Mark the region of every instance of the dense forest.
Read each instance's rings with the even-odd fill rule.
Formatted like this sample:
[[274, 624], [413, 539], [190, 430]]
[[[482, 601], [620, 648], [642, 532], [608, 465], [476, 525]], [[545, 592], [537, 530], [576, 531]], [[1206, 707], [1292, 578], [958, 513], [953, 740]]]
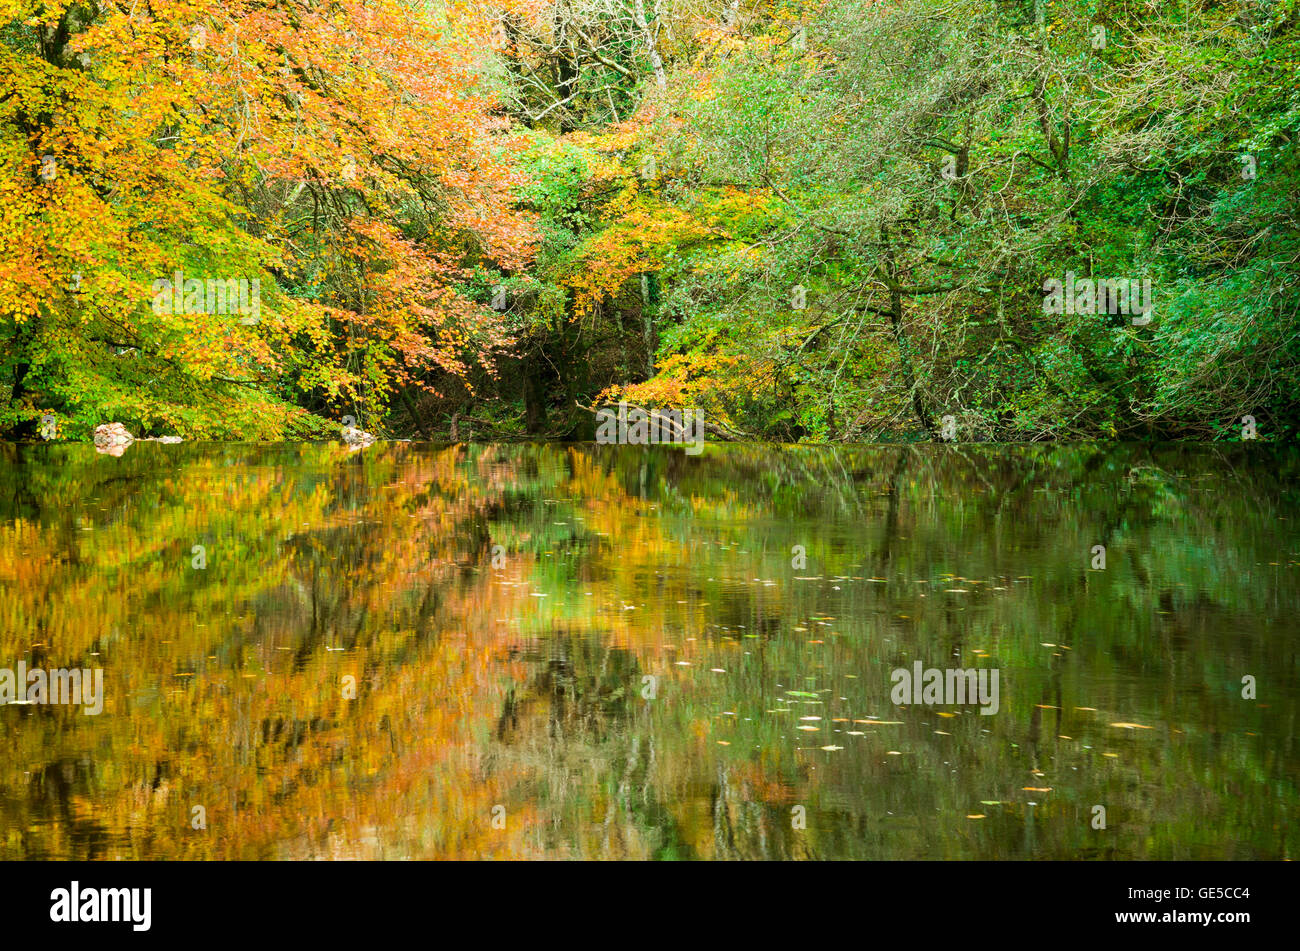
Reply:
[[714, 438], [796, 441], [1293, 438], [1300, 427], [1300, 229], [1300, 15], [1295, 0], [406, 0], [0, 0], [0, 436], [86, 439], [97, 424], [119, 421], [135, 434], [247, 440], [329, 437], [346, 416], [379, 435], [423, 439], [590, 439], [600, 403], [701, 409]]

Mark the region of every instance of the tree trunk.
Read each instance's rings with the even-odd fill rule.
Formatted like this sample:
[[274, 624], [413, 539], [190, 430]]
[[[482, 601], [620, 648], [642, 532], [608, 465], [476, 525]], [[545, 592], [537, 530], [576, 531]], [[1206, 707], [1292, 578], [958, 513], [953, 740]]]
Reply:
[[905, 385], [910, 393], [913, 407], [916, 416], [927, 433], [933, 438], [936, 434], [931, 418], [926, 410], [916, 382], [911, 360], [910, 349], [903, 326], [903, 313], [902, 294], [897, 290], [891, 290], [890, 297], [891, 324], [903, 371]]
[[658, 282], [655, 275], [646, 273], [642, 275], [642, 306], [643, 340], [645, 348], [645, 360], [644, 367], [645, 379], [652, 379], [655, 373], [655, 359], [657, 350], [658, 338], [654, 320], [654, 310], [658, 300]]
[[542, 378], [541, 368], [542, 358], [538, 352], [530, 352], [525, 359], [524, 372], [524, 388], [526, 431], [530, 435], [540, 435], [547, 429], [547, 416], [545, 404], [545, 388]]
[[632, 8], [637, 27], [643, 32], [657, 87], [662, 90], [666, 88], [666, 74], [662, 60], [656, 46], [655, 39], [651, 31], [646, 17], [643, 0], [634, 0]]

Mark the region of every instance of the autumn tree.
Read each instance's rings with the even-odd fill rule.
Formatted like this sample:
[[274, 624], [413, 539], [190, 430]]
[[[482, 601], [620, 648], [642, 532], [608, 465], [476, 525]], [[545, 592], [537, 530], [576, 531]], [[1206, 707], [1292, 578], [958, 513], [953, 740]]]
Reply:
[[[531, 253], [531, 220], [513, 208], [513, 145], [477, 79], [490, 21], [457, 3], [436, 8], [379, 0], [371, 3], [153, 3], [147, 6], [9, 3], [0, 9], [0, 191], [0, 331], [7, 342], [4, 373], [13, 387], [2, 424], [21, 432], [45, 412], [58, 415], [71, 435], [107, 419], [192, 435], [271, 436], [315, 427], [304, 410], [378, 419], [395, 396], [466, 375], [471, 364], [488, 363], [505, 341], [498, 317], [466, 295], [465, 281], [478, 264], [522, 268]], [[235, 314], [211, 294], [232, 281], [258, 290]], [[159, 281], [183, 285], [159, 299]]]

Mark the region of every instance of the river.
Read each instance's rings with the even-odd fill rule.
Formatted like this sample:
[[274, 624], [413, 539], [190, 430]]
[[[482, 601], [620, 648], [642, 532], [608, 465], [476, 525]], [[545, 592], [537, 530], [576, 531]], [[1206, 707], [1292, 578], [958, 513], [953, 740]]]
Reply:
[[[378, 444], [356, 452], [335, 444], [136, 444], [116, 459], [83, 445], [0, 446], [0, 668], [102, 671], [102, 705], [10, 702], [0, 707], [0, 859], [400, 858], [1241, 859], [1297, 857], [1297, 608], [1300, 604], [1300, 453], [1279, 447], [1163, 445], [785, 447], [711, 444], [697, 457], [668, 446]], [[997, 703], [895, 701], [896, 672], [996, 671]]]

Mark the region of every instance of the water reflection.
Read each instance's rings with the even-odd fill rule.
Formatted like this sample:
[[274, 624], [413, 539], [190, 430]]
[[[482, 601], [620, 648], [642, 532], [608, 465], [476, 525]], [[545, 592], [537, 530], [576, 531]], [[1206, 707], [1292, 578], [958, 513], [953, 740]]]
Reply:
[[[136, 444], [117, 459], [85, 446], [0, 447], [0, 667], [103, 668], [105, 698], [99, 717], [62, 704], [0, 706], [0, 859], [113, 858], [1276, 858], [1296, 854], [1296, 610], [1300, 585], [1296, 453], [1257, 447], [894, 447], [848, 450], [713, 446], [696, 458], [669, 447], [563, 446], [224, 446]], [[1000, 670], [1000, 710], [891, 703], [890, 670], [914, 665]], [[1245, 675], [1258, 678], [1258, 700], [1241, 698]], [[1094, 545], [1106, 546], [1106, 569], [1091, 569]]]

